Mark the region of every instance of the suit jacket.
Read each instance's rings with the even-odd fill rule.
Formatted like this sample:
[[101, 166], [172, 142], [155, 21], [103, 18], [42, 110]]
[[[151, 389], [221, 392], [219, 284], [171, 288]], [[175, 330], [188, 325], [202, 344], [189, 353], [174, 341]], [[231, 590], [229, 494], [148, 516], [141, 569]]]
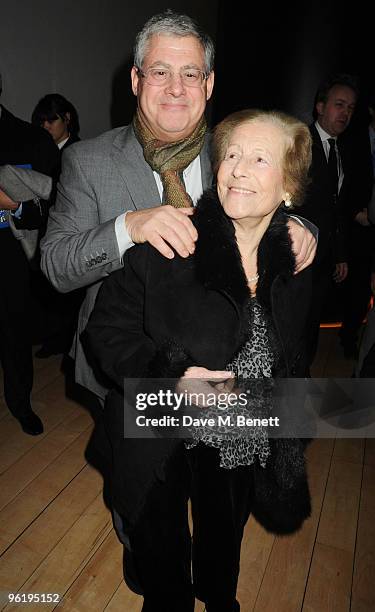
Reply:
[[53, 176], [58, 165], [59, 157], [59, 152], [50, 135], [44, 130], [20, 119], [11, 114], [5, 107], [1, 105], [0, 130], [0, 165], [9, 164], [13, 165], [30, 164], [33, 169], [49, 176]]
[[[78, 135], [70, 136], [61, 149], [57, 147], [59, 156], [55, 174], [54, 178], [52, 191], [50, 196], [49, 203], [50, 203], [49, 208], [56, 202], [57, 192], [57, 185], [61, 172], [62, 158], [63, 152], [73, 144], [81, 141]], [[40, 236], [41, 238], [45, 235], [47, 226], [47, 222], [48, 218], [46, 218], [46, 222], [41, 232]]]
[[[248, 319], [246, 306], [250, 296], [236, 241], [232, 222], [224, 213], [215, 193], [209, 192], [202, 196], [193, 218], [199, 233], [195, 255], [185, 259], [176, 256], [171, 260], [166, 259], [148, 244], [136, 246], [127, 251], [123, 268], [107, 278], [101, 289], [84, 338], [97, 364], [109, 379], [112, 389], [107, 398], [106, 417], [114, 454], [114, 486], [115, 506], [131, 523], [137, 520], [155, 478], [164, 478], [173, 465], [173, 451], [181, 441], [161, 439], [124, 439], [124, 378], [180, 378], [189, 366], [198, 365], [213, 369], [223, 370], [247, 339]], [[306, 369], [305, 332], [311, 292], [311, 268], [293, 276], [295, 263], [286, 225], [286, 216], [281, 212], [277, 212], [261, 242], [258, 251], [259, 280], [257, 294], [258, 301], [272, 317], [281, 348], [281, 358], [275, 371], [276, 376], [303, 377]], [[293, 485], [289, 482], [282, 494], [273, 479], [274, 474], [260, 485], [253, 510], [264, 526], [280, 533], [292, 532], [308, 514], [307, 487], [299, 441], [283, 441], [281, 451], [276, 440], [275, 452], [288, 453], [294, 448], [298, 475]], [[278, 482], [288, 481], [287, 475], [278, 474]], [[257, 478], [263, 479], [264, 475], [261, 468]], [[164, 383], [156, 379], [158, 389]]]
[[59, 149], [60, 159], [59, 171], [58, 174], [57, 179], [59, 179], [61, 172], [61, 166], [62, 156], [65, 150], [69, 148], [71, 145], [81, 141], [80, 137], [77, 135], [69, 135], [69, 137], [61, 149]]
[[335, 263], [347, 261], [346, 235], [348, 218], [352, 204], [353, 189], [352, 184], [352, 165], [350, 148], [338, 139], [338, 147], [344, 174], [344, 178], [336, 204], [332, 197], [327, 161], [320, 136], [314, 123], [310, 127], [313, 142], [312, 149], [312, 163], [310, 169], [310, 181], [303, 204], [299, 210], [302, 216], [313, 222], [319, 228], [319, 240], [314, 264], [318, 265], [323, 263], [330, 267]]
[[[79, 339], [80, 334], [85, 327], [94, 305], [98, 290], [103, 279], [122, 266], [115, 233], [115, 218], [127, 210], [137, 210], [161, 205], [161, 201], [152, 170], [144, 159], [142, 147], [137, 140], [131, 125], [110, 131], [94, 139], [87, 140], [71, 145], [63, 154], [63, 166], [55, 205], [51, 208], [46, 235], [41, 244], [42, 257], [41, 266], [50, 281], [59, 291], [66, 292], [82, 287], [89, 287], [79, 315], [78, 328], [72, 351], [76, 361], [76, 381], [103, 398], [106, 390], [101, 381], [97, 380], [88, 364]], [[210, 187], [212, 174], [208, 151], [208, 137], [200, 155], [203, 188]]]

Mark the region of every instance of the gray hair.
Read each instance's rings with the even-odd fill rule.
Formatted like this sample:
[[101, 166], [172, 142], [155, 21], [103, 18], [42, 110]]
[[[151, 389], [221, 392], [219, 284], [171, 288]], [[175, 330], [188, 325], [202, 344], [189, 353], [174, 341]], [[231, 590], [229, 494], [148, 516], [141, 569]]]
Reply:
[[312, 151], [312, 140], [309, 127], [294, 117], [279, 111], [267, 111], [256, 109], [246, 109], [230, 114], [215, 127], [212, 144], [212, 153], [214, 173], [217, 174], [220, 165], [224, 158], [231, 135], [236, 128], [247, 123], [258, 122], [276, 125], [283, 133], [285, 140], [285, 146], [283, 164], [284, 183], [287, 190], [291, 194], [294, 206], [302, 204], [305, 191], [309, 181], [308, 172], [311, 163]]
[[142, 68], [143, 63], [149, 41], [153, 35], [175, 36], [182, 37], [193, 36], [198, 39], [202, 46], [205, 57], [205, 70], [208, 75], [213, 70], [214, 58], [214, 45], [212, 40], [199, 26], [193, 19], [186, 15], [182, 14], [178, 14], [169, 9], [166, 11], [154, 16], [147, 21], [136, 37], [134, 48], [134, 65], [139, 68]]

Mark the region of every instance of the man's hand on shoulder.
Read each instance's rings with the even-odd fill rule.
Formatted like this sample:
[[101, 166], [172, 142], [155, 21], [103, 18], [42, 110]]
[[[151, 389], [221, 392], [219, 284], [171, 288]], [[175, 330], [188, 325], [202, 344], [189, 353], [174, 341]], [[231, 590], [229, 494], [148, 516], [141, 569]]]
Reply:
[[309, 230], [297, 221], [293, 219], [288, 219], [288, 229], [292, 245], [293, 252], [295, 256], [296, 263], [295, 274], [301, 271], [312, 263], [316, 253], [317, 243], [316, 239]]
[[126, 228], [132, 241], [136, 244], [148, 242], [164, 256], [171, 259], [175, 256], [172, 247], [181, 257], [187, 257], [195, 251], [195, 242], [198, 236], [197, 232], [189, 217], [193, 212], [194, 208], [175, 208], [169, 205], [164, 205], [158, 207], [128, 212], [125, 219]]

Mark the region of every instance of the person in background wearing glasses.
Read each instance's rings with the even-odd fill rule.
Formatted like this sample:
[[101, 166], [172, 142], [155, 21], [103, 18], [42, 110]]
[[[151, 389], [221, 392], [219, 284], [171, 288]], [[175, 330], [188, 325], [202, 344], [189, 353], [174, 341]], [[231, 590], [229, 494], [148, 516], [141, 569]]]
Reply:
[[[173, 258], [175, 251], [184, 258], [194, 252], [197, 233], [190, 219], [194, 205], [206, 187], [211, 185], [212, 173], [209, 155], [209, 136], [204, 115], [206, 104], [212, 94], [214, 82], [214, 47], [211, 40], [190, 17], [167, 11], [151, 18], [137, 35], [134, 52], [134, 65], [131, 71], [132, 90], [137, 99], [137, 112], [131, 125], [115, 129], [96, 138], [72, 145], [65, 153], [55, 206], [51, 208], [46, 235], [41, 245], [42, 254], [41, 267], [51, 282], [62, 293], [81, 287], [88, 287], [85, 300], [81, 308], [74, 348], [76, 380], [103, 400], [107, 387], [94, 374], [85, 356], [79, 337], [86, 325], [102, 280], [113, 271], [121, 267], [124, 254], [134, 243], [149, 242], [166, 257]], [[297, 254], [297, 271], [310, 264], [314, 255], [316, 242], [312, 234], [297, 221], [289, 220], [289, 227], [294, 250]]]

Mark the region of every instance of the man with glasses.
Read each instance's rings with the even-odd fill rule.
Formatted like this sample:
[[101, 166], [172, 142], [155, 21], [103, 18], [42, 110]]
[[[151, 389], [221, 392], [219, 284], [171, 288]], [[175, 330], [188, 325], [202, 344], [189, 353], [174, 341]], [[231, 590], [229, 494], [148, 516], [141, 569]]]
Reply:
[[[182, 258], [193, 254], [197, 233], [190, 219], [194, 205], [204, 189], [210, 187], [212, 176], [209, 154], [209, 140], [204, 113], [207, 102], [211, 96], [214, 83], [213, 61], [214, 49], [212, 41], [189, 17], [168, 11], [150, 18], [136, 38], [134, 64], [131, 72], [132, 90], [137, 99], [137, 112], [131, 125], [113, 130], [93, 139], [78, 143], [65, 152], [56, 204], [51, 211], [46, 235], [42, 243], [42, 268], [54, 286], [63, 293], [87, 285], [87, 294], [80, 313], [76, 342], [74, 344], [76, 380], [103, 399], [106, 392], [105, 385], [95, 377], [85, 357], [78, 337], [89, 319], [101, 281], [113, 271], [121, 267], [124, 252], [135, 243], [149, 242], [165, 256], [172, 259], [175, 250]], [[316, 242], [310, 232], [297, 222], [290, 220], [289, 226], [300, 269], [312, 262]]]

